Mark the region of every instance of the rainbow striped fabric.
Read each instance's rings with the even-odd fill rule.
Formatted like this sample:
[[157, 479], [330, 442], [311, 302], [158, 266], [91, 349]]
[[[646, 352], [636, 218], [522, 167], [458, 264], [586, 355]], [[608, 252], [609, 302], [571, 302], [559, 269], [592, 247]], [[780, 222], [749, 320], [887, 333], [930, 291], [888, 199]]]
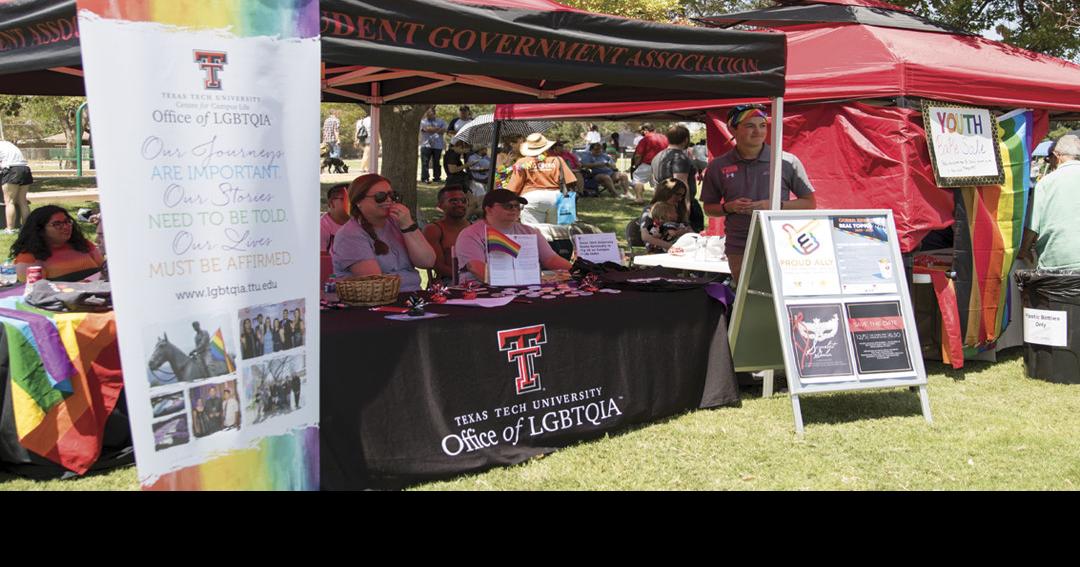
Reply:
[[313, 38], [319, 35], [320, 23], [316, 0], [281, 0], [273, 2], [262, 0], [216, 0], [210, 3], [203, 0], [77, 0], [77, 7], [81, 10], [87, 10], [103, 18], [142, 22], [151, 22], [192, 29], [226, 29], [237, 37], [249, 37], [266, 36], [286, 38]]
[[1016, 110], [998, 118], [1000, 149], [1005, 175], [1005, 182], [999, 186], [963, 187], [954, 192], [956, 217], [954, 251], [956, 305], [965, 355], [970, 356], [992, 348], [1009, 323], [1010, 311], [1009, 285], [1006, 280], [1020, 248], [1030, 193], [1030, 158], [1033, 114], [1029, 111]]
[[320, 479], [319, 427], [311, 426], [282, 435], [262, 438], [254, 447], [236, 450], [198, 465], [189, 467], [161, 476], [142, 486], [147, 490], [302, 490], [307, 491], [318, 490]]
[[487, 248], [488, 252], [502, 252], [511, 255], [512, 257], [517, 258], [521, 248], [519, 244], [500, 231], [488, 225], [487, 228]]
[[211, 338], [210, 349], [211, 356], [214, 360], [224, 362], [230, 374], [236, 371], [234, 360], [227, 352], [222, 332], [219, 327]]
[[122, 379], [113, 313], [57, 313], [40, 310], [27, 305], [19, 298], [0, 299], [0, 321], [3, 325], [9, 354], [12, 405], [19, 442], [28, 450], [79, 474], [88, 471], [100, 454], [106, 419], [115, 407], [122, 389]]

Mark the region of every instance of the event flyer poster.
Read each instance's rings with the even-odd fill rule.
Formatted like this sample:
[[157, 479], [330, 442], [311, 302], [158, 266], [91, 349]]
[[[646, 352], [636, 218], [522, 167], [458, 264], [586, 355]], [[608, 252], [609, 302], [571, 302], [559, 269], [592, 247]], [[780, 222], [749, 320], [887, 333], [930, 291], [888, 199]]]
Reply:
[[847, 334], [841, 305], [837, 303], [827, 304], [788, 304], [787, 309], [795, 367], [801, 379], [827, 379], [831, 381], [839, 379], [854, 379], [847, 341]]
[[130, 417], [140, 481], [146, 489], [318, 489], [318, 390], [318, 358], [317, 237], [318, 189], [319, 60], [318, 3], [312, 0], [273, 3], [246, 1], [197, 5], [188, 3], [79, 0], [78, 6], [85, 79], [92, 121], [107, 248]]
[[841, 291], [837, 270], [837, 261], [833, 246], [832, 233], [829, 223], [823, 219], [770, 219], [777, 262], [780, 268], [783, 295], [790, 296], [838, 295]]
[[889, 241], [886, 215], [876, 216], [835, 216], [830, 218], [833, 229], [833, 237], [842, 292], [846, 294], [867, 294], [898, 293], [898, 267], [894, 265], [891, 246]]
[[892, 372], [905, 372], [913, 370], [899, 301], [884, 301], [884, 302], [850, 303], [846, 305], [848, 324], [852, 339], [859, 374], [870, 374]]

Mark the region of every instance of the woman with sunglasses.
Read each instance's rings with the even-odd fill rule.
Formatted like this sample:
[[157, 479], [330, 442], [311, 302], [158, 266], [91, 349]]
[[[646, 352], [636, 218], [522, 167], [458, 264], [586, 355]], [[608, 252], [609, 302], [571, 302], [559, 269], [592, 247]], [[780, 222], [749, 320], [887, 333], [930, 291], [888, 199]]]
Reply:
[[65, 209], [54, 205], [48, 205], [32, 210], [10, 250], [15, 263], [19, 281], [25, 281], [27, 269], [32, 266], [43, 267], [43, 278], [58, 281], [78, 281], [98, 272], [104, 262], [103, 256], [94, 243], [88, 240]]
[[544, 270], [570, 270], [571, 264], [554, 251], [538, 229], [521, 223], [520, 219], [523, 207], [528, 201], [510, 190], [496, 189], [486, 194], [483, 201], [484, 218], [474, 223], [459, 234], [455, 251], [459, 265], [463, 267], [461, 281], [477, 280], [487, 282], [487, 227], [490, 226], [507, 235], [536, 235], [540, 265]]
[[408, 208], [402, 204], [386, 178], [376, 174], [367, 174], [354, 179], [348, 189], [351, 220], [339, 229], [331, 246], [332, 266], [336, 276], [389, 274], [401, 277], [401, 292], [420, 290], [420, 277], [417, 268], [427, 269], [434, 266], [435, 252], [421, 233]]

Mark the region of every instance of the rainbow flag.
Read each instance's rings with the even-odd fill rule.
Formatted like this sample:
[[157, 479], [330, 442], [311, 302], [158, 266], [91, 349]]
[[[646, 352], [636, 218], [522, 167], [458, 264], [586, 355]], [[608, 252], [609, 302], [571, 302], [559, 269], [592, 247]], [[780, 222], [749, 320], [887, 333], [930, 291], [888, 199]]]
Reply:
[[235, 372], [236, 368], [232, 357], [227, 354], [222, 332], [219, 327], [212, 337], [210, 345], [210, 351], [211, 357], [215, 360], [224, 362], [227, 368], [229, 373]]
[[3, 325], [9, 356], [12, 406], [17, 434], [22, 447], [79, 474], [85, 473], [97, 459], [101, 451], [105, 422], [117, 403], [122, 387], [122, 382], [113, 313], [56, 313], [37, 309], [22, 303], [21, 298], [0, 299], [0, 321]]
[[998, 118], [999, 147], [1006, 179], [1002, 185], [958, 188], [954, 193], [956, 215], [954, 253], [956, 309], [959, 317], [959, 329], [955, 331], [961, 338], [965, 355], [970, 356], [992, 348], [1010, 322], [1009, 284], [1006, 280], [1019, 250], [1026, 218], [1030, 188], [1030, 167], [1031, 137], [1033, 116], [1030, 111], [1016, 110]]
[[87, 10], [103, 18], [142, 22], [151, 22], [192, 29], [227, 29], [236, 37], [273, 36], [284, 38], [312, 38], [318, 36], [320, 27], [319, 10], [309, 8], [313, 0], [282, 0], [278, 2], [267, 2], [260, 0], [220, 0], [210, 3], [200, 0], [78, 0], [77, 5], [78, 10]]
[[521, 246], [502, 232], [488, 225], [487, 228], [487, 248], [488, 252], [503, 252], [517, 259]]

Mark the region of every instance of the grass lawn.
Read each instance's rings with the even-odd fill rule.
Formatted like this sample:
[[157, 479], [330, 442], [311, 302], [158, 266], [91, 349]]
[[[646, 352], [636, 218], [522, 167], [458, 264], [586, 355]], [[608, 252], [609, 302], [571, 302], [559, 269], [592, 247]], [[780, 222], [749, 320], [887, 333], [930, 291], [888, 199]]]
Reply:
[[[765, 399], [746, 389], [741, 407], [693, 411], [656, 423], [636, 427], [579, 444], [516, 466], [415, 486], [412, 490], [718, 490], [1074, 490], [1080, 485], [1080, 385], [1059, 385], [1026, 378], [1020, 348], [1008, 350], [997, 363], [971, 362], [960, 372], [932, 361], [927, 364], [933, 424], [924, 422], [916, 395], [905, 390], [817, 395], [802, 398], [806, 432], [802, 439], [795, 436], [790, 400], [784, 394]], [[0, 490], [137, 490], [135, 469], [129, 468], [67, 481], [35, 482], [0, 474]], [[607, 198], [580, 200], [580, 219], [622, 236], [622, 227], [642, 209], [626, 201]], [[435, 185], [421, 185], [420, 208], [427, 220], [436, 220]]]

